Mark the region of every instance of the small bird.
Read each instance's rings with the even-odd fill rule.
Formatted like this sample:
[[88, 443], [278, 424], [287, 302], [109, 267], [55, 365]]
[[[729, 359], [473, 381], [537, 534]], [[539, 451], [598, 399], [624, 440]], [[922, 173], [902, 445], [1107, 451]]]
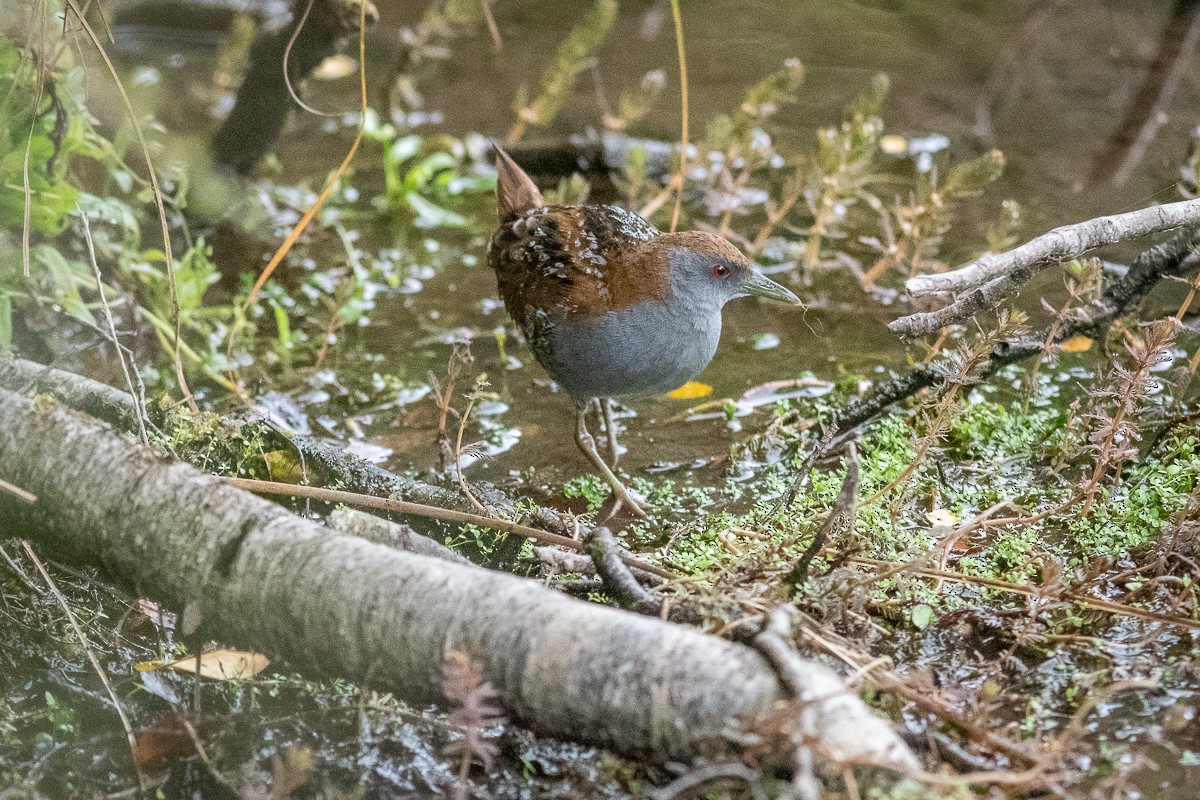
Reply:
[[613, 205], [548, 205], [531, 179], [501, 147], [494, 145], [497, 159], [497, 198], [499, 225], [490, 242], [488, 262], [497, 275], [500, 296], [537, 360], [577, 404], [576, 444], [613, 489], [618, 502], [644, 518], [645, 510], [600, 456], [585, 421], [589, 408], [599, 400], [604, 413], [614, 467], [617, 454], [609, 398], [654, 395], [675, 389], [697, 376], [711, 361], [721, 335], [723, 306], [732, 299], [754, 295], [799, 305], [800, 301], [792, 292], [761, 274], [737, 248], [718, 235], [699, 231], [662, 233], [640, 216]]

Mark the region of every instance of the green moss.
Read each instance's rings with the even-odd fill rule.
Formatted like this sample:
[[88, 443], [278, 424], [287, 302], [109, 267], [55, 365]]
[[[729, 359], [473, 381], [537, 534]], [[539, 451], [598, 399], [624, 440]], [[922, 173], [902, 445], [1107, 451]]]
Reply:
[[1195, 488], [1200, 477], [1200, 438], [1193, 435], [1171, 439], [1160, 450], [1162, 454], [1130, 468], [1119, 485], [1103, 489], [1094, 501], [1088, 517], [1073, 516], [1066, 527], [1075, 560], [1082, 561], [1097, 555], [1119, 558], [1126, 556], [1134, 549], [1145, 544], [1163, 532], [1188, 501], [1188, 496]]
[[965, 460], [989, 460], [1031, 455], [1056, 431], [1063, 427], [1063, 415], [1057, 411], [1046, 409], [1022, 410], [1019, 404], [1007, 406], [989, 400], [968, 405], [950, 424], [946, 437], [947, 453]]
[[588, 512], [598, 511], [607, 500], [612, 490], [599, 475], [592, 474], [584, 474], [568, 480], [563, 484], [562, 493], [567, 498], [582, 498], [586, 500]]

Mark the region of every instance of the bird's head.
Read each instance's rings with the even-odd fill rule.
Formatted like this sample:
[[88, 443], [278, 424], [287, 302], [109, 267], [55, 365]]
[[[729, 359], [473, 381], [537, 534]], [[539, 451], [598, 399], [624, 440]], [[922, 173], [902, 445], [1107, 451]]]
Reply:
[[668, 281], [672, 294], [700, 308], [719, 309], [727, 302], [740, 297], [757, 296], [800, 306], [801, 302], [794, 293], [759, 272], [739, 250], [721, 236], [700, 230], [659, 235], [649, 245], [655, 256], [650, 262], [658, 262], [656, 267], [668, 269]]

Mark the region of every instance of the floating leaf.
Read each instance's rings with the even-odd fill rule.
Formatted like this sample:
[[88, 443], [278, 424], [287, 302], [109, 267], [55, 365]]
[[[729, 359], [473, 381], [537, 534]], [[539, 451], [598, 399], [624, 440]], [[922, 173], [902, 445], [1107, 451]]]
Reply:
[[926, 514], [931, 523], [936, 526], [949, 527], [956, 525], [959, 521], [959, 517], [947, 509], [935, 509]]
[[[204, 653], [199, 656], [199, 673], [201, 677], [217, 680], [245, 680], [253, 677], [270, 665], [270, 660], [265, 656], [260, 654], [229, 649], [221, 649]], [[197, 659], [194, 655], [183, 659], [167, 662], [160, 660], [141, 662], [134, 666], [140, 672], [168, 669], [181, 672], [197, 673]]]
[[1078, 335], [1065, 340], [1061, 345], [1061, 351], [1068, 353], [1079, 353], [1089, 351], [1093, 345], [1093, 340], [1086, 336]]
[[403, 197], [409, 208], [418, 215], [414, 223], [419, 227], [423, 228], [444, 227], [463, 227], [467, 225], [467, 219], [460, 214], [431, 202], [415, 192], [410, 192]]
[[693, 381], [689, 381], [682, 386], [672, 391], [668, 392], [666, 396], [673, 399], [686, 400], [694, 399], [707, 396], [713, 392], [713, 387], [703, 383]]
[[932, 607], [926, 604], [919, 604], [913, 608], [910, 614], [910, 618], [912, 623], [917, 629], [922, 630], [929, 626], [936, 619], [936, 615]]

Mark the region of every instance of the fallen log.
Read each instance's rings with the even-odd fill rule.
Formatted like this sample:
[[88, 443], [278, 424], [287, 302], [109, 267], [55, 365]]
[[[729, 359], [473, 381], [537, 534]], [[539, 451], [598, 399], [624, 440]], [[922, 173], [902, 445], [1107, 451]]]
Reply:
[[78, 568], [93, 568], [115, 584], [185, 613], [202, 635], [285, 658], [294, 666], [313, 675], [343, 676], [417, 702], [441, 700], [442, 668], [448, 653], [462, 650], [479, 662], [509, 715], [540, 732], [595, 743], [651, 760], [691, 760], [723, 744], [735, 750], [760, 719], [790, 707], [801, 737], [780, 736], [774, 747], [785, 763], [795, 741], [803, 741], [838, 761], [911, 768], [915, 759], [888, 724], [872, 714], [829, 670], [812, 663], [812, 685], [785, 687], [765, 658], [754, 650], [676, 625], [570, 599], [525, 579], [395, 550], [335, 532], [132, 441], [95, 422], [76, 417], [47, 397], [31, 399], [0, 389], [0, 477], [38, 498], [32, 505], [0, 492], [0, 534], [26, 537], [49, 557]]
[[[323, 482], [339, 484], [349, 491], [381, 497], [396, 497], [414, 502], [463, 511], [475, 511], [461, 493], [391, 472], [361, 458], [309, 437], [287, 435], [272, 429], [268, 432], [279, 441], [279, 446], [294, 448], [305, 465], [319, 474]], [[20, 393], [46, 393], [72, 408], [109, 423], [120, 430], [131, 432], [136, 430], [136, 410], [127, 393], [101, 382], [73, 373], [0, 353], [0, 388]], [[527, 506], [521, 519], [536, 527], [561, 535], [569, 535], [573, 532], [552, 509]], [[475, 495], [496, 512], [507, 512], [515, 508], [514, 502], [489, 483], [481, 482], [472, 487]], [[161, 415], [151, 422], [162, 423]]]

